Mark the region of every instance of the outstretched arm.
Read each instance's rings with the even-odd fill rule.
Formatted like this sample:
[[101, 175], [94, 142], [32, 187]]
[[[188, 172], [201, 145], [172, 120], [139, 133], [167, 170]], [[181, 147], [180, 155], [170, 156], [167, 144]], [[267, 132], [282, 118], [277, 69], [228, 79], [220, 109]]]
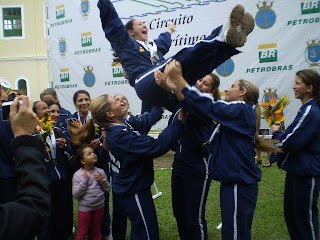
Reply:
[[[208, 118], [216, 121], [221, 124], [244, 134], [248, 134], [254, 132], [249, 126], [255, 126], [255, 123], [253, 122], [254, 116], [252, 116], [251, 106], [242, 101], [239, 101], [228, 103], [224, 101], [217, 101], [210, 95], [206, 93], [203, 93], [195, 87], [190, 87], [182, 75], [182, 70], [179, 62], [172, 60], [166, 67], [164, 73], [158, 72], [155, 75], [155, 79], [159, 86], [169, 89], [175, 94], [179, 101], [182, 101], [182, 107], [188, 112], [200, 118]], [[238, 118], [243, 115], [247, 115], [247, 118]], [[248, 122], [250, 124], [243, 124], [244, 121]], [[243, 126], [248, 126], [247, 129]], [[244, 119], [241, 121], [238, 119]]]
[[137, 131], [147, 134], [150, 130], [152, 126], [158, 122], [162, 117], [163, 112], [162, 108], [154, 106], [151, 110], [150, 112], [146, 112], [142, 114], [138, 115], [129, 115], [127, 122]]
[[128, 32], [119, 17], [113, 5], [110, 0], [99, 0], [98, 5], [99, 10], [100, 8], [100, 15], [103, 31], [105, 32], [105, 36], [109, 41], [114, 51], [118, 52], [126, 45], [131, 43], [132, 39], [128, 33]]

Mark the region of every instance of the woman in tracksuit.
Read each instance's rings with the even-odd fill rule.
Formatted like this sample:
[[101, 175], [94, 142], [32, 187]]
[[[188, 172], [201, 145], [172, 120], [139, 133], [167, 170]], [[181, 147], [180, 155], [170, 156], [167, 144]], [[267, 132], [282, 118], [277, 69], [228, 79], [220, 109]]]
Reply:
[[[208, 170], [209, 165], [208, 144], [210, 141], [210, 137], [217, 123], [210, 119], [197, 117], [189, 113], [186, 119], [184, 128], [175, 150], [172, 174], [172, 201], [173, 213], [176, 219], [179, 232], [180, 239], [201, 240], [208, 239], [207, 226], [205, 215], [206, 202], [211, 182]], [[220, 99], [220, 95], [218, 87], [220, 83], [219, 77], [212, 73], [197, 81], [195, 85], [200, 91], [211, 95], [216, 99]]]
[[320, 77], [319, 73], [310, 69], [306, 69], [297, 72], [293, 88], [296, 98], [301, 100], [302, 105], [293, 123], [283, 132], [279, 131], [280, 126], [276, 125], [272, 125], [273, 133], [273, 138], [280, 140], [283, 150], [281, 168], [287, 172], [286, 176], [284, 198], [284, 213], [288, 231], [291, 239], [295, 239], [314, 240], [319, 239], [319, 233], [318, 210], [317, 203], [319, 195], [320, 177]]
[[[162, 114], [163, 112], [162, 108], [156, 107], [152, 107], [151, 112], [146, 112], [142, 114], [136, 115], [132, 115], [129, 111], [130, 106], [127, 98], [124, 95], [118, 94], [114, 96], [115, 101], [119, 101], [122, 109], [123, 109], [124, 113], [122, 117], [122, 121], [125, 125], [133, 130], [137, 131], [141, 134], [147, 134], [150, 130], [152, 126], [162, 118]], [[113, 202], [112, 231], [112, 235], [114, 240], [125, 240], [126, 235], [127, 223], [127, 215], [123, 211], [123, 210], [119, 204], [119, 200], [116, 200], [117, 194], [113, 194]], [[111, 174], [112, 177], [112, 171]]]
[[114, 193], [119, 201], [120, 205], [131, 222], [131, 239], [143, 240], [146, 239], [159, 239], [159, 234], [157, 218], [150, 188], [154, 180], [153, 159], [166, 153], [175, 143], [180, 135], [182, 127], [182, 122], [178, 121], [168, 127], [161, 133], [157, 139], [139, 133], [130, 128], [122, 122], [123, 110], [119, 101], [108, 95], [102, 95], [92, 102], [91, 106], [92, 116], [101, 124], [107, 126], [107, 139], [109, 154], [111, 158], [113, 177], [112, 185]]
[[[49, 183], [49, 189], [51, 197], [51, 212], [49, 221], [44, 231], [37, 236], [37, 239], [52, 240], [67, 240], [72, 233], [73, 219], [72, 187], [71, 181], [72, 177], [68, 164], [69, 156], [66, 152], [68, 135], [65, 128], [55, 127], [52, 133], [46, 137], [46, 156], [44, 161], [44, 166], [46, 167]], [[48, 102], [48, 115], [57, 123], [59, 119], [61, 106], [56, 102]]]
[[220, 193], [220, 201], [222, 221], [222, 239], [251, 239], [251, 227], [258, 194], [258, 187], [257, 182], [261, 180], [261, 172], [255, 163], [255, 147], [259, 149], [277, 151], [270, 143], [259, 138], [258, 131], [260, 123], [260, 107], [258, 103], [259, 90], [255, 85], [248, 81], [244, 80], [237, 80], [226, 92], [225, 101], [217, 101], [213, 97], [201, 92], [195, 87], [190, 87], [182, 76], [180, 63], [173, 61], [166, 68], [165, 73], [168, 77], [166, 80], [167, 86], [176, 92], [177, 98], [181, 101], [183, 109], [196, 116], [217, 121], [219, 123], [212, 135], [213, 142], [210, 146], [209, 152], [211, 156], [209, 164], [209, 174], [213, 179], [221, 182]]
[[243, 6], [237, 5], [233, 10], [230, 16], [230, 27], [226, 24], [221, 31], [221, 26], [214, 30], [209, 36], [192, 46], [187, 47], [178, 52], [173, 58], [166, 59], [163, 56], [168, 52], [171, 45], [171, 35], [175, 30], [175, 25], [171, 24], [167, 32], [160, 34], [157, 40], [148, 40], [148, 30], [144, 23], [140, 20], [134, 19], [130, 21], [124, 26], [119, 17], [110, 0], [99, 0], [98, 4], [102, 26], [106, 37], [110, 42], [113, 49], [118, 54], [122, 61], [123, 67], [128, 76], [130, 85], [135, 87], [138, 97], [143, 101], [143, 107], [142, 111], [149, 111], [153, 105], [164, 107], [173, 112], [177, 110], [177, 102], [174, 96], [157, 86], [154, 80], [154, 72], [157, 68], [163, 70], [166, 64], [174, 58], [181, 62], [185, 79], [193, 85], [199, 79], [210, 73], [221, 64], [234, 55], [240, 52], [234, 48], [243, 46], [247, 39], [247, 35], [254, 29], [254, 22], [253, 18], [249, 13], [245, 13]]

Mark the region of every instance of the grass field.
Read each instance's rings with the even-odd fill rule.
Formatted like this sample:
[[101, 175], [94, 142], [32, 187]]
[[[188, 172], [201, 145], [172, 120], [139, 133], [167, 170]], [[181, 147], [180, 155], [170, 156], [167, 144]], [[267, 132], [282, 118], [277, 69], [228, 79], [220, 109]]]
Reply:
[[[285, 172], [277, 168], [276, 164], [275, 164], [268, 168], [264, 168], [260, 164], [262, 172], [262, 180], [259, 184], [259, 195], [252, 228], [252, 240], [288, 240], [290, 239], [286, 229], [283, 213], [283, 196], [284, 188]], [[160, 235], [161, 240], [179, 240], [175, 219], [172, 212], [171, 197], [171, 168], [166, 169], [155, 169], [155, 181], [158, 188], [162, 193], [162, 196], [154, 200], [156, 208], [158, 219]], [[206, 208], [206, 217], [208, 224], [208, 231], [209, 239], [212, 240], [220, 239], [220, 230], [216, 229], [217, 225], [221, 222], [219, 200], [219, 189], [220, 183], [213, 181], [211, 185]], [[130, 227], [128, 225], [127, 235], [127, 239], [129, 239]], [[75, 225], [77, 220], [75, 215]], [[110, 207], [112, 210], [112, 205]], [[76, 205], [74, 209], [76, 210]]]

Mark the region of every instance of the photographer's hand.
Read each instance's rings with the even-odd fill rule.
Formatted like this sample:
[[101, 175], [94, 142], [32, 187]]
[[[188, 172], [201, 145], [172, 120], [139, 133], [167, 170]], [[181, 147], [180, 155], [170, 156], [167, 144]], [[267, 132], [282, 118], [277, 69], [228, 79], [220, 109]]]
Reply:
[[12, 130], [14, 134], [15, 138], [21, 135], [32, 135], [34, 131], [36, 125], [39, 119], [37, 117], [35, 113], [34, 113], [32, 109], [33, 103], [27, 96], [18, 96], [20, 97], [16, 97], [10, 107], [10, 118]]

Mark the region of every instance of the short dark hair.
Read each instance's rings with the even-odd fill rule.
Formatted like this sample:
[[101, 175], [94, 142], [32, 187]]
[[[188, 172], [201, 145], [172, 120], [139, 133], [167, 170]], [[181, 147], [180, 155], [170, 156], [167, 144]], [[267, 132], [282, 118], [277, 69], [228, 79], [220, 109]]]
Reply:
[[133, 30], [133, 26], [134, 22], [135, 19], [132, 19], [126, 23], [125, 26], [128, 32], [128, 30]]
[[51, 101], [47, 102], [48, 109], [51, 105], [57, 105], [61, 111], [61, 104], [60, 106], [59, 102], [54, 101]]
[[88, 92], [85, 90], [79, 90], [75, 92], [73, 97], [73, 101], [75, 105], [76, 104], [77, 96], [78, 98], [79, 94], [86, 94], [89, 98], [90, 100], [91, 98], [89, 92]]

